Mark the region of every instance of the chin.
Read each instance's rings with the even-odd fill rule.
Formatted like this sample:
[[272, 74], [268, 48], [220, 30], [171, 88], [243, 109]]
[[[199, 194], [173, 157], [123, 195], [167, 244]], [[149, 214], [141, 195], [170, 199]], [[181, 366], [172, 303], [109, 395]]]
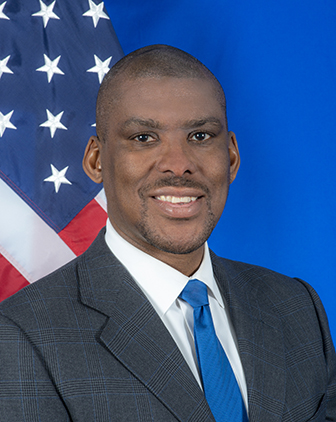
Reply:
[[207, 227], [207, 229], [202, 232], [195, 235], [184, 236], [181, 239], [181, 235], [175, 237], [173, 236], [168, 237], [163, 235], [158, 234], [153, 231], [147, 231], [142, 233], [143, 238], [153, 247], [161, 251], [172, 254], [189, 254], [197, 250], [204, 245], [211, 233], [214, 228]]

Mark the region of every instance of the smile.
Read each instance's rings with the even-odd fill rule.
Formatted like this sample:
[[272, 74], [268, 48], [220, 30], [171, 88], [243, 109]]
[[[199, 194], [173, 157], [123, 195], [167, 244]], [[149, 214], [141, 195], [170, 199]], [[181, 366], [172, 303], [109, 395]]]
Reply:
[[166, 195], [159, 195], [161, 196], [156, 196], [155, 199], [165, 202], [167, 202], [175, 204], [182, 203], [180, 204], [185, 204], [196, 201], [197, 199], [197, 197], [191, 196], [184, 196], [182, 197]]

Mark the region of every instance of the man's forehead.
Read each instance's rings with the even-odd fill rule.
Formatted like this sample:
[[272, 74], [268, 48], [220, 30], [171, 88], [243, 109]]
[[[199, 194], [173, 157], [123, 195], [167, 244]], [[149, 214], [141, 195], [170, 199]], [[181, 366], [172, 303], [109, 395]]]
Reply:
[[156, 76], [137, 76], [125, 74], [123, 75], [119, 75], [110, 80], [109, 89], [112, 93], [117, 90], [122, 90], [131, 87], [134, 89], [137, 87], [141, 88], [143, 82], [148, 86], [153, 85], [153, 87], [163, 82], [183, 84], [187, 85], [195, 83], [205, 83], [214, 88], [214, 84], [213, 80], [206, 76], [202, 77], [180, 76], [154, 75]]
[[[173, 77], [167, 76], [133, 77], [126, 75], [116, 77], [111, 83], [101, 101], [111, 105], [133, 97], [137, 97], [141, 92], [141, 95], [155, 95], [159, 93], [160, 95], [165, 96], [173, 92], [175, 96], [183, 95], [186, 91], [191, 92], [200, 93], [200, 89], [202, 86], [202, 93], [210, 97], [212, 96], [216, 98], [220, 103], [225, 105], [225, 99], [221, 92], [211, 79], [206, 77], [202, 78], [198, 77]], [[165, 87], [169, 86], [168, 91]]]
[[125, 80], [123, 85], [119, 85], [116, 89], [120, 91], [116, 94], [115, 101], [111, 102], [109, 114], [113, 121], [116, 122], [126, 128], [130, 126], [141, 126], [151, 128], [163, 129], [170, 116], [179, 127], [191, 128], [200, 126], [211, 123], [219, 126], [223, 126], [224, 113], [216, 91], [210, 80], [205, 79], [193, 78], [179, 78], [166, 77], [162, 78], [145, 78], [129, 79]]

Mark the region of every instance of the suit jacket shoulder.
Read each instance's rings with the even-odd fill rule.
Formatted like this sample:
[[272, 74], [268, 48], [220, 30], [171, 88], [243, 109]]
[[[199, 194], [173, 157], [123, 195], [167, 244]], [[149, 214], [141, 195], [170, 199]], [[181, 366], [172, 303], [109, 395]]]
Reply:
[[[214, 271], [222, 289], [222, 293], [229, 307], [231, 319], [237, 335], [240, 354], [247, 380], [250, 410], [250, 416], [256, 420], [271, 420], [269, 414], [270, 408], [274, 414], [282, 415], [280, 420], [325, 420], [336, 421], [336, 358], [334, 346], [331, 337], [327, 317], [318, 295], [310, 285], [302, 280], [286, 276], [262, 267], [221, 258], [212, 253]], [[267, 385], [268, 402], [264, 409], [260, 404], [260, 396], [266, 392]]]

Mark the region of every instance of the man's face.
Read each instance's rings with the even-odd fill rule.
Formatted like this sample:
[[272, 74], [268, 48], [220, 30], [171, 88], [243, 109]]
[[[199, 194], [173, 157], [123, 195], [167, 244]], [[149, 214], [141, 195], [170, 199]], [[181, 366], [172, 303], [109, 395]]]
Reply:
[[234, 178], [239, 166], [239, 156], [234, 134], [227, 131], [224, 112], [211, 82], [206, 79], [166, 78], [146, 78], [124, 81], [118, 88], [120, 96], [113, 106], [109, 115], [104, 141], [98, 141], [103, 180], [106, 193], [110, 221], [119, 234], [132, 244], [155, 257], [162, 257], [162, 252], [172, 254], [186, 254], [201, 248], [215, 226], [224, 208], [230, 183]]

